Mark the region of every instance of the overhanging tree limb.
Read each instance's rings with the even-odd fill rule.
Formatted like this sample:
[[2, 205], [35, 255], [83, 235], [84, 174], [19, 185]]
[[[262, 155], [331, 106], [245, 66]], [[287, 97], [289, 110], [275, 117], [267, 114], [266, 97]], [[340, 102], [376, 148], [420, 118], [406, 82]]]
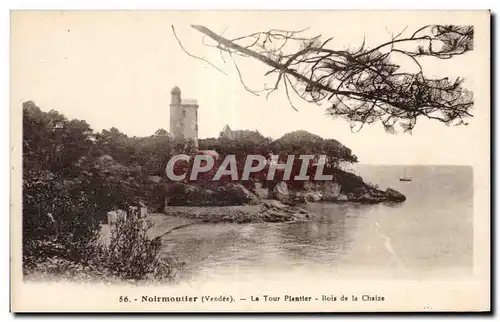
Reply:
[[[341, 116], [349, 121], [353, 129], [358, 125], [360, 130], [364, 124], [380, 121], [386, 130], [393, 132], [397, 123], [406, 131], [410, 131], [415, 127], [417, 118], [421, 116], [450, 125], [466, 124], [463, 119], [473, 116], [470, 111], [473, 106], [472, 93], [462, 87], [463, 79], [450, 80], [446, 78], [429, 78], [425, 76], [419, 58], [424, 57], [432, 57], [438, 59], [448, 59], [464, 54], [473, 49], [473, 26], [449, 26], [431, 25], [422, 27], [408, 37], [402, 37], [404, 30], [389, 41], [366, 50], [364, 41], [358, 50], [335, 50], [325, 47], [333, 38], [320, 42], [320, 36], [308, 37], [301, 36], [301, 31], [270, 30], [230, 39], [216, 33], [204, 26], [192, 25], [193, 28], [214, 41], [216, 45], [212, 46], [230, 55], [234, 62], [234, 55], [255, 59], [272, 68], [264, 76], [277, 74], [275, 87], [264, 89], [269, 95], [278, 89], [279, 85], [283, 84], [288, 99], [293, 108], [290, 96], [293, 92], [302, 99], [317, 104], [328, 104], [327, 111], [331, 116]], [[397, 55], [409, 58], [416, 66], [417, 72], [405, 72], [395, 61]], [[296, 46], [287, 52], [288, 46], [291, 42], [299, 43], [299, 50]], [[237, 68], [240, 80], [246, 88], [241, 71]]]

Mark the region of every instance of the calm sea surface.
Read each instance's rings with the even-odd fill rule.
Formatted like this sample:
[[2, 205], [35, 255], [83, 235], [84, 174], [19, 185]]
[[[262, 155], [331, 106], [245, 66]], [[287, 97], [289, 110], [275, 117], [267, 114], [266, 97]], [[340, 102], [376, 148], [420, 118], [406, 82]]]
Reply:
[[471, 274], [473, 261], [473, 231], [472, 226], [473, 212], [472, 167], [452, 166], [406, 166], [406, 175], [412, 177], [412, 182], [399, 182], [405, 168], [398, 166], [378, 166], [358, 165], [355, 170], [368, 182], [379, 185], [382, 189], [389, 187], [399, 190], [407, 196], [407, 202], [393, 205], [386, 204], [366, 205], [321, 203], [308, 205], [308, 209], [320, 215], [314, 221], [289, 224], [201, 224], [179, 229], [163, 237], [164, 252], [186, 262], [186, 271], [190, 274], [189, 278], [199, 280], [246, 280], [295, 273], [299, 276], [324, 274], [341, 279], [375, 279], [396, 278], [405, 279], [454, 278]]

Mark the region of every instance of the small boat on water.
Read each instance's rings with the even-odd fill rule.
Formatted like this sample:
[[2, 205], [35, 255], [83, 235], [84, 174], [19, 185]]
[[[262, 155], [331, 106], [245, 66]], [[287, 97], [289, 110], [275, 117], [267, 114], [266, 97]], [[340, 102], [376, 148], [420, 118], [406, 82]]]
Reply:
[[405, 166], [404, 171], [403, 177], [400, 177], [399, 180], [405, 182], [409, 182], [413, 180], [411, 178], [407, 176], [406, 172], [406, 168]]

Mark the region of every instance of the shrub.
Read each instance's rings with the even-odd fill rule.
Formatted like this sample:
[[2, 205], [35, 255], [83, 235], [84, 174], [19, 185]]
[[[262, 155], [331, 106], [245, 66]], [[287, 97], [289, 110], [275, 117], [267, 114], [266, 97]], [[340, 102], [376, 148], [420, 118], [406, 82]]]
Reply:
[[[81, 279], [90, 274], [97, 276], [113, 276], [129, 279], [142, 279], [150, 277], [157, 279], [169, 278], [173, 275], [171, 265], [159, 258], [161, 243], [159, 239], [150, 240], [146, 233], [153, 224], [138, 216], [138, 210], [129, 210], [126, 218], [120, 218], [112, 230], [109, 245], [102, 244], [99, 240], [100, 225], [98, 219], [101, 212], [96, 204], [89, 199], [85, 191], [87, 186], [73, 180], [62, 180], [49, 171], [32, 169], [24, 172], [23, 189], [23, 267], [25, 273], [34, 272], [52, 274], [61, 277], [75, 276]], [[127, 208], [129, 206], [125, 203], [120, 206]]]
[[89, 202], [86, 192], [71, 189], [72, 183], [60, 180], [51, 172], [32, 169], [24, 173], [23, 180], [23, 266], [31, 267], [48, 258], [56, 256], [74, 261], [86, 261], [90, 255], [91, 248], [89, 247], [96, 239], [99, 226], [96, 216], [95, 206]]
[[173, 182], [175, 183], [168, 183], [166, 186], [166, 195], [168, 198], [168, 205], [175, 205], [173, 206], [182, 205], [186, 205], [187, 203], [187, 185], [183, 183], [177, 182]]
[[151, 221], [138, 217], [138, 211], [134, 209], [129, 209], [125, 216], [119, 216], [111, 228], [111, 235], [108, 245], [101, 245], [99, 252], [95, 257], [94, 263], [100, 270], [104, 270], [120, 278], [138, 280], [150, 278], [159, 279], [166, 279], [171, 278], [173, 274], [173, 270], [170, 264], [160, 258], [160, 254], [161, 242], [160, 238], [150, 239], [147, 233], [152, 226]]

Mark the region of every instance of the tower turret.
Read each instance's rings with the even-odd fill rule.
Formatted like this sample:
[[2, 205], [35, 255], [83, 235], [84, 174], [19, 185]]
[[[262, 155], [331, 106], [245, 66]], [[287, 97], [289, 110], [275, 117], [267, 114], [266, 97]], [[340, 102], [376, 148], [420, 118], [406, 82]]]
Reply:
[[175, 86], [171, 91], [171, 104], [174, 105], [180, 105], [181, 103], [181, 91], [179, 87]]

